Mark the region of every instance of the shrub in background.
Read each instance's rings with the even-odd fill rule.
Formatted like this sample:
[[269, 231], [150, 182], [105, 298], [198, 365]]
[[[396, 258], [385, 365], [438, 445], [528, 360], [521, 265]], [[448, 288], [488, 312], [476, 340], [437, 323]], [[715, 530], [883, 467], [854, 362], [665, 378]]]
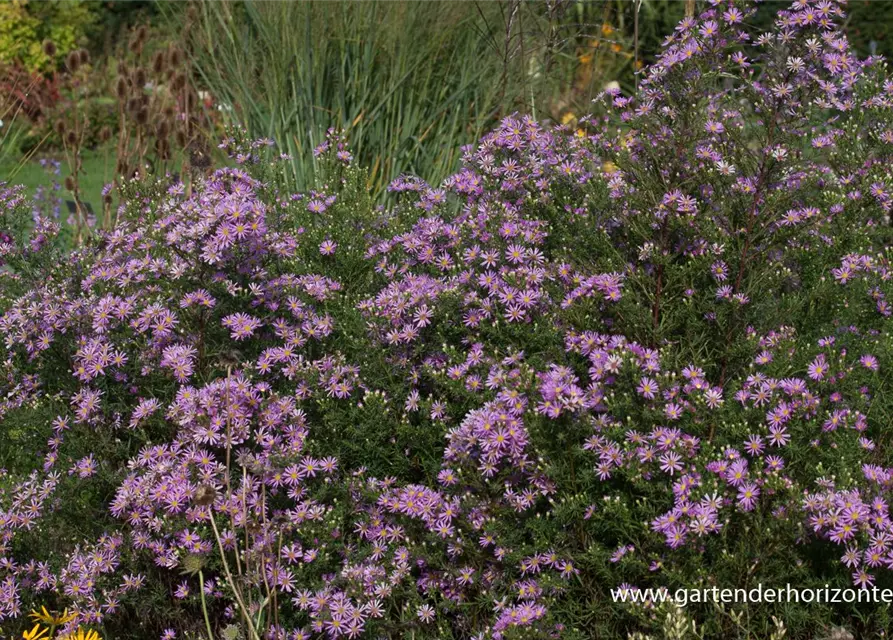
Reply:
[[[113, 229], [117, 218], [112, 215], [113, 189], [124, 181], [139, 177], [168, 175], [175, 170], [189, 185], [191, 174], [202, 175], [210, 165], [206, 107], [191, 82], [192, 75], [184, 51], [175, 45], [159, 46], [158, 42], [150, 42], [149, 30], [142, 26], [131, 35], [127, 53], [114, 61], [113, 99], [102, 96], [112, 66], [94, 67], [85, 48], [67, 55], [65, 73], [56, 76], [56, 84], [66, 99], [54, 105], [58, 118], [52, 122], [52, 141], [60, 147], [67, 169], [64, 184], [74, 201], [76, 209], [74, 235], [75, 245], [81, 243], [97, 220], [91, 221], [83, 197], [101, 198], [102, 214], [98, 221], [104, 229]], [[114, 167], [106, 170], [107, 183], [100, 193], [85, 194], [80, 185], [84, 174], [85, 150], [101, 145], [106, 147], [106, 164], [112, 154], [110, 148], [114, 144]], [[50, 137], [47, 133], [40, 142], [47, 142]]]
[[[25, 0], [13, 0], [0, 6], [0, 63], [21, 62], [28, 72], [48, 72], [56, 68], [69, 52], [85, 45], [88, 33], [96, 21], [96, 4], [80, 0], [58, 0], [50, 2], [29, 2]], [[48, 39], [56, 44], [55, 50], [47, 51], [42, 45]]]
[[[115, 50], [120, 35], [136, 25], [152, 22], [159, 22], [157, 8], [152, 0], [134, 0], [123, 2], [112, 0], [13, 0], [3, 4], [0, 14], [3, 18], [0, 28], [0, 62], [21, 64], [27, 71], [47, 75], [62, 68], [69, 52], [88, 46], [94, 58], [101, 58]], [[41, 45], [48, 40], [56, 44], [56, 50], [48, 51]]]

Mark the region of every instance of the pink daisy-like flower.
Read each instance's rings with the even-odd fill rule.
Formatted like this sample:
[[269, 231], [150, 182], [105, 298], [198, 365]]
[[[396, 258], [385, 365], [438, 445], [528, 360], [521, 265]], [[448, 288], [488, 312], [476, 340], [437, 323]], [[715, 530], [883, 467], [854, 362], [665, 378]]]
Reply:
[[739, 506], [745, 511], [749, 511], [753, 510], [756, 504], [756, 500], [760, 494], [760, 489], [753, 483], [745, 483], [739, 488], [737, 497]]
[[643, 377], [640, 382], [637, 388], [637, 392], [647, 399], [654, 399], [656, 394], [659, 390], [658, 384], [652, 379], [647, 377]]
[[427, 624], [433, 621], [435, 617], [435, 612], [433, 608], [429, 605], [425, 604], [420, 606], [417, 611], [417, 616], [422, 622]]
[[879, 368], [878, 360], [874, 355], [867, 354], [860, 357], [860, 364], [864, 367], [868, 369], [876, 372]]
[[337, 243], [331, 240], [327, 239], [321, 243], [319, 249], [321, 254], [325, 256], [330, 256], [334, 254], [337, 247]]

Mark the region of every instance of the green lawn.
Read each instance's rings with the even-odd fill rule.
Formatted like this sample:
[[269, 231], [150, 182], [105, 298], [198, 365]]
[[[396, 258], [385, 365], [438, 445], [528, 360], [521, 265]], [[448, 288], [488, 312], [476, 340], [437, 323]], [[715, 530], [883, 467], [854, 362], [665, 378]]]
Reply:
[[[13, 162], [7, 161], [0, 165], [0, 181], [6, 181], [12, 184], [24, 184], [29, 194], [33, 194], [38, 186], [51, 184], [53, 177], [61, 183], [70, 172], [66, 162], [62, 158], [62, 154], [38, 154], [25, 164], [18, 160]], [[83, 202], [90, 203], [95, 211], [101, 211], [101, 192], [104, 185], [112, 179], [114, 169], [115, 157], [113, 149], [108, 151], [98, 149], [84, 151], [82, 155], [82, 171], [80, 176], [81, 196]], [[60, 176], [51, 176], [39, 163], [39, 158], [50, 158], [62, 161]], [[63, 199], [72, 199], [69, 193], [63, 189], [62, 195]]]

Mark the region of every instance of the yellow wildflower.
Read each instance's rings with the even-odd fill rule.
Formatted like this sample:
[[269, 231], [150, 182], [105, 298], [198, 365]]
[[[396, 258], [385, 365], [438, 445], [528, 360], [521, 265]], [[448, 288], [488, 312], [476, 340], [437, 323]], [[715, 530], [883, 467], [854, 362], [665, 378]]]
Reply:
[[47, 610], [45, 606], [41, 606], [41, 612], [33, 611], [28, 616], [39, 622], [48, 625], [59, 626], [68, 622], [75, 618], [75, 614], [69, 614], [66, 608], [60, 615], [52, 614]]
[[89, 630], [85, 631], [83, 628], [79, 627], [75, 633], [60, 638], [60, 640], [102, 640], [98, 633], [93, 630]]
[[22, 636], [22, 640], [48, 640], [48, 629], [40, 627], [40, 624], [35, 624], [35, 626], [29, 631], [24, 632]]
[[575, 114], [571, 112], [567, 112], [562, 116], [561, 121], [561, 123], [566, 125], [567, 124], [573, 122], [576, 118]]
[[606, 23], [602, 25], [601, 30], [603, 35], [607, 36], [611, 35], [614, 31], [614, 28], [609, 24]]
[[631, 144], [635, 141], [635, 135], [633, 132], [629, 132], [621, 138], [620, 144], [623, 149], [628, 149]]

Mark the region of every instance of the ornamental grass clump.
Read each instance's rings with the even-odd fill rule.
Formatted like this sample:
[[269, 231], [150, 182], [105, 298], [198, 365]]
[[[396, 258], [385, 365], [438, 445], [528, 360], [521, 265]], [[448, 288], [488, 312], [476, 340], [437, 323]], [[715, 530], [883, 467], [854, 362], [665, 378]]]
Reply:
[[[464, 152], [464, 167], [439, 185], [406, 174], [391, 181], [389, 206], [373, 207], [347, 142], [332, 130], [315, 151], [323, 171], [307, 194], [288, 192], [287, 157], [235, 130], [221, 145], [234, 162], [185, 189], [178, 181], [123, 184], [118, 227], [60, 261], [51, 233], [8, 233], [0, 327], [4, 340], [0, 436], [22, 454], [5, 458], [0, 483], [0, 618], [6, 622], [43, 603], [72, 612], [64, 632], [102, 625], [108, 637], [378, 638], [582, 638], [658, 632], [716, 637], [812, 637], [836, 626], [867, 636], [890, 626], [884, 606], [858, 603], [740, 603], [728, 607], [690, 600], [683, 616], [656, 601], [614, 602], [611, 590], [780, 587], [868, 589], [893, 585], [888, 375], [893, 359], [890, 325], [891, 165], [893, 85], [880, 58], [858, 59], [848, 50], [839, 3], [802, 0], [779, 12], [772, 32], [751, 32], [751, 3], [717, 3], [681, 22], [633, 96], [607, 91], [574, 130], [515, 114]], [[17, 191], [6, 190], [5, 220], [29, 213]]]

